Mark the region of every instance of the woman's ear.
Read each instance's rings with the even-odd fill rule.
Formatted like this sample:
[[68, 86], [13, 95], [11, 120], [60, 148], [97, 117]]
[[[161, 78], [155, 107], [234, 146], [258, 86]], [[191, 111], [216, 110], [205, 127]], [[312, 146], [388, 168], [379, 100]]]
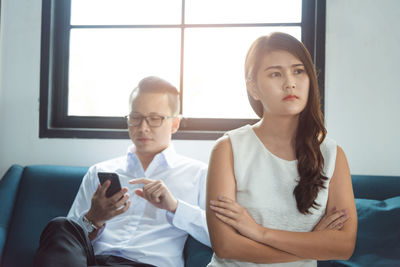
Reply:
[[250, 95], [253, 99], [258, 101], [259, 100], [260, 100], [258, 93], [257, 86], [255, 82], [251, 79], [248, 79], [246, 82], [247, 89]]
[[179, 128], [180, 124], [180, 118], [181, 117], [177, 116], [171, 119], [174, 121], [172, 121], [172, 125], [171, 132], [172, 134], [176, 133]]

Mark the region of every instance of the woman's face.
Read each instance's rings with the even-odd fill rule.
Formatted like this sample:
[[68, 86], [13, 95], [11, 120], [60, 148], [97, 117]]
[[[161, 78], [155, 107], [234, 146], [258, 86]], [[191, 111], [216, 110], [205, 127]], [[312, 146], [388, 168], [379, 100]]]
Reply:
[[255, 81], [251, 81], [248, 89], [253, 98], [262, 102], [264, 109], [264, 116], [268, 114], [274, 115], [287, 116], [298, 115], [306, 107], [309, 91], [310, 81], [304, 65], [298, 58], [286, 51], [279, 50], [266, 53], [262, 59], [259, 70], [256, 74]]

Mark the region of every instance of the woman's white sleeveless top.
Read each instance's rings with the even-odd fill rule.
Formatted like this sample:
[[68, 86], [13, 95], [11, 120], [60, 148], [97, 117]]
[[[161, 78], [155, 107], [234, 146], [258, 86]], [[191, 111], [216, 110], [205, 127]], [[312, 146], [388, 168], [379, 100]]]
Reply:
[[[237, 188], [237, 202], [247, 209], [256, 222], [266, 227], [276, 229], [299, 232], [310, 232], [319, 221], [325, 213], [328, 196], [329, 183], [334, 171], [336, 158], [337, 146], [334, 140], [327, 138], [326, 137], [320, 148], [324, 158], [324, 166], [323, 171], [329, 180], [325, 182], [326, 189], [321, 189], [315, 202], [320, 204], [319, 209], [310, 208], [312, 214], [304, 215], [298, 211], [295, 198], [293, 191], [298, 182], [299, 176], [297, 169], [297, 160], [289, 161], [280, 158], [271, 153], [264, 145], [255, 133], [251, 125], [247, 125], [227, 133], [232, 144], [234, 163], [234, 171]], [[307, 260], [288, 263], [268, 264], [258, 264], [227, 259], [220, 259], [214, 254], [208, 267], [221, 266], [238, 266], [242, 267], [251, 266], [297, 266], [317, 266], [316, 260]]]

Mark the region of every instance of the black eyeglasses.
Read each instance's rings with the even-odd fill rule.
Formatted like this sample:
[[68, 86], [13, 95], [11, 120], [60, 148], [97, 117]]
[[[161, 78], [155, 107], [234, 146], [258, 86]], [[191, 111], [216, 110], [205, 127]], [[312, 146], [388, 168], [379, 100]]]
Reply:
[[127, 119], [127, 123], [129, 127], [136, 127], [141, 125], [144, 119], [147, 122], [148, 126], [153, 127], [160, 127], [165, 119], [172, 118], [176, 117], [174, 116], [170, 116], [152, 115], [146, 116], [138, 115], [134, 114], [136, 115], [128, 115], [124, 117]]

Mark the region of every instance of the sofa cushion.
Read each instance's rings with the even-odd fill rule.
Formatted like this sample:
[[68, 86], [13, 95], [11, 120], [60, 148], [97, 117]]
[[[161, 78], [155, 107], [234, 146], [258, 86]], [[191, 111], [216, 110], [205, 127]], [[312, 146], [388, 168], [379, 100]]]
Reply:
[[207, 266], [207, 265], [211, 260], [211, 259], [213, 252], [211, 248], [201, 243], [189, 235], [187, 240], [185, 246], [184, 252], [185, 266], [196, 267], [202, 267]]
[[1, 266], [13, 267], [26, 266], [31, 266], [33, 261], [33, 257], [39, 243], [40, 234], [47, 223], [53, 218], [59, 216], [66, 216], [77, 192], [82, 179], [88, 168], [84, 167], [50, 166], [29, 166], [24, 169], [20, 183], [17, 196], [12, 215], [12, 224], [10, 224]]
[[335, 261], [339, 264], [349, 266], [400, 266], [400, 232], [398, 228], [400, 224], [400, 196], [384, 200], [358, 199], [355, 200], [358, 214], [358, 230], [355, 250], [353, 256], [347, 261]]

